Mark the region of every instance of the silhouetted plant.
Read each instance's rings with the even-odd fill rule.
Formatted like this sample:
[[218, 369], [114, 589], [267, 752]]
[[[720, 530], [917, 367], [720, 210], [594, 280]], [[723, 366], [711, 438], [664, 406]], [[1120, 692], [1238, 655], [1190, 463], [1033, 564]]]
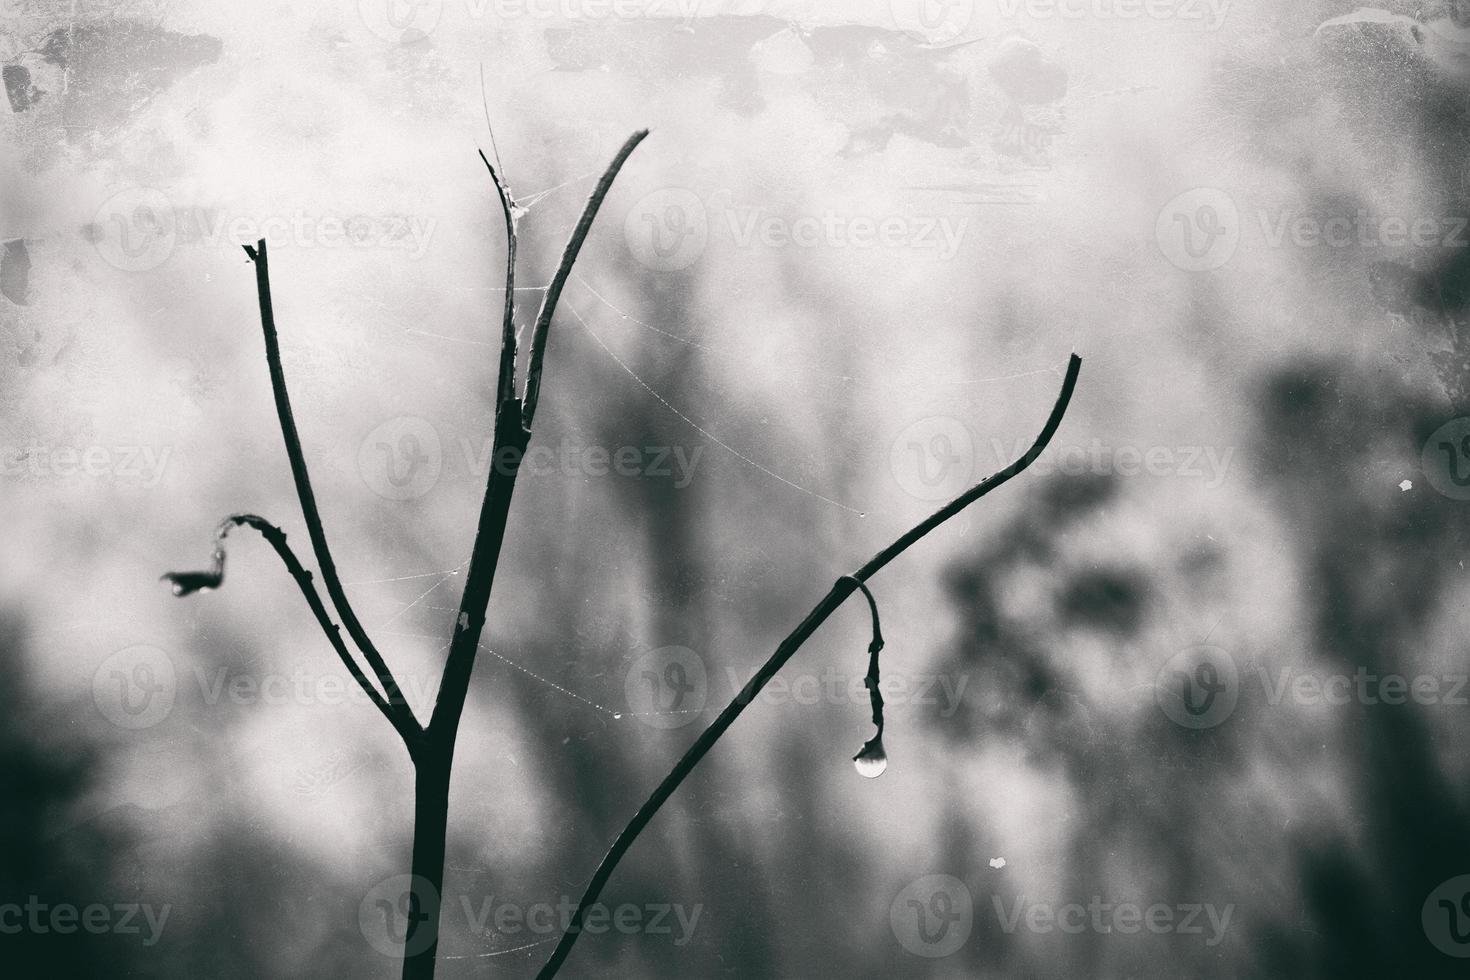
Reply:
[[[290, 406], [275, 328], [266, 242], [243, 246], [255, 269], [266, 355], [280, 427], [311, 544], [329, 599], [376, 681], [376, 686], [354, 658], [314, 586], [312, 574], [301, 565], [279, 527], [254, 514], [231, 515], [219, 525], [210, 570], [165, 573], [177, 596], [217, 588], [223, 583], [226, 534], [237, 525], [260, 531], [282, 559], [344, 666], [401, 737], [415, 768], [415, 817], [408, 919], [402, 974], [403, 980], [431, 980], [435, 971], [447, 830], [448, 795], [455, 743], [492, 588], [519, 468], [528, 447], [543, 377], [545, 352], [557, 302], [602, 202], [627, 159], [648, 133], [641, 129], [625, 142], [596, 185], [567, 243], [534, 321], [523, 391], [516, 393], [517, 343], [514, 325], [517, 208], [507, 187], [484, 154], [480, 154], [494, 184], [503, 213], [507, 239], [504, 308], [490, 471], [439, 693], [428, 724], [421, 724], [404, 698], [399, 685], [351, 607], [329, 551]], [[1043, 451], [1063, 419], [1080, 371], [1081, 359], [1072, 355], [1053, 410], [1038, 438], [1023, 456], [937, 510], [850, 574], [842, 575], [729, 704], [700, 735], [626, 825], [600, 863], [538, 977], [554, 977], [582, 930], [583, 919], [627, 850], [667, 800], [754, 698], [825, 620], [855, 591], [864, 592], [874, 621], [867, 679], [876, 733], [853, 758], [860, 773], [876, 777], [886, 767], [878, 656], [882, 646], [877, 604], [865, 583], [907, 548], [996, 487], [1025, 470]]]

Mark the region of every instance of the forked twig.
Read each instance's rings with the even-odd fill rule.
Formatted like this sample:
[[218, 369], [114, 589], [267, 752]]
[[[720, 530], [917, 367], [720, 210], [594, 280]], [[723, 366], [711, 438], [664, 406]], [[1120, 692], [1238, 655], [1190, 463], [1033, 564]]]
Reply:
[[266, 240], [261, 238], [253, 249], [249, 244], [242, 247], [255, 266], [260, 312], [273, 393], [280, 426], [304, 519], [326, 590], [347, 631], [375, 673], [393, 713], [411, 723], [416, 730], [419, 726], [394, 677], [353, 610], [343, 588], [328, 546], [312, 488], [289, 400], [275, 327], [270, 287]]
[[[556, 302], [599, 209], [622, 165], [648, 132], [643, 129], [626, 141], [593, 191], [571, 235], [539, 311], [534, 330], [524, 399], [516, 396], [515, 286], [516, 236], [514, 200], [495, 167], [480, 153], [498, 193], [507, 234], [505, 297], [492, 460], [462, 594], [437, 699], [428, 725], [420, 725], [393, 675], [353, 611], [338, 576], [322, 526], [288, 396], [275, 328], [265, 239], [242, 247], [255, 266], [262, 327], [277, 414], [303, 515], [328, 594], [346, 630], [377, 677], [383, 693], [375, 688], [350, 654], [303, 567], [285, 544], [284, 532], [252, 514], [227, 518], [217, 536], [213, 567], [207, 571], [167, 574], [179, 596], [222, 584], [225, 555], [222, 541], [230, 526], [245, 524], [256, 528], [276, 547], [343, 663], [404, 740], [416, 768], [412, 898], [421, 908], [436, 907], [443, 877], [448, 795], [455, 742], [503, 541], [519, 465], [529, 443], [547, 341]], [[438, 916], [411, 917], [402, 975], [413, 980], [433, 977], [437, 948]]]
[[400, 714], [392, 711], [388, 703], [361, 670], [342, 639], [340, 627], [332, 621], [313, 583], [311, 573], [303, 567], [286, 541], [286, 534], [282, 529], [261, 517], [251, 514], [234, 514], [222, 521], [217, 529], [213, 571], [207, 572], [166, 573], [163, 578], [172, 582], [175, 595], [184, 596], [202, 589], [218, 588], [223, 579], [225, 557], [224, 542], [230, 530], [236, 526], [248, 526], [258, 531], [274, 549], [298, 585], [319, 625], [343, 664], [371, 701], [400, 734], [411, 749], [422, 733]]
[[[529, 445], [551, 324], [562, 290], [603, 201], [626, 160], [648, 133], [641, 129], [623, 144], [592, 192], [567, 243], [535, 318], [523, 394], [516, 394], [515, 287], [516, 236], [514, 200], [495, 167], [480, 153], [499, 195], [507, 233], [506, 290], [491, 466], [439, 693], [428, 725], [420, 725], [392, 674], [351, 608], [328, 548], [288, 398], [274, 322], [265, 240], [243, 248], [255, 266], [263, 333], [277, 413], [305, 523], [329, 598], [347, 631], [376, 676], [381, 692], [355, 661], [307, 572], [286, 544], [284, 531], [255, 515], [238, 514], [225, 519], [217, 533], [213, 567], [207, 571], [165, 574], [179, 596], [221, 585], [224, 572], [224, 539], [232, 526], [251, 526], [276, 549], [344, 666], [403, 739], [416, 766], [414, 869], [414, 901], [432, 900], [436, 914], [412, 920], [404, 943], [414, 943], [416, 952], [405, 952], [403, 976], [415, 980], [433, 977], [438, 935], [437, 896], [442, 887], [449, 787], [454, 747], [502, 546], [519, 465]], [[1009, 466], [976, 485], [916, 525], [850, 575], [842, 576], [698, 738], [630, 820], [597, 867], [566, 929], [537, 977], [544, 979], [555, 976], [581, 932], [584, 917], [639, 834], [766, 684], [852, 593], [861, 589], [868, 599], [874, 622], [867, 681], [877, 733], [857, 757], [882, 752], [883, 702], [878, 687], [878, 654], [883, 645], [876, 603], [865, 582], [928, 533], [1029, 466], [1047, 446], [1063, 419], [1077, 381], [1082, 360], [1073, 354], [1050, 418], [1029, 450]]]
[[[589, 198], [563, 252], [559, 266], [543, 298], [533, 332], [524, 397], [519, 401], [501, 389], [488, 481], [440, 692], [428, 728], [431, 738], [453, 748], [493, 584], [519, 465], [529, 443], [550, 327], [558, 298], [602, 203], [624, 163], [649, 132], [645, 128], [629, 137], [609, 164]], [[514, 236], [508, 195], [502, 194], [502, 204], [506, 207], [508, 234]], [[512, 303], [508, 281], [506, 330], [510, 331]], [[493, 168], [489, 168], [498, 190], [504, 192]], [[508, 332], [505, 343], [513, 350], [514, 336]], [[502, 350], [502, 377], [505, 371], [505, 354]]]

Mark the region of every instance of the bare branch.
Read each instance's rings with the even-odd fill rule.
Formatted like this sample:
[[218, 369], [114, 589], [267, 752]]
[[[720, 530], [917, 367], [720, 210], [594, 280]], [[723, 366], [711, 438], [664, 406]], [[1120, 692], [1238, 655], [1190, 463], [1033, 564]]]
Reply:
[[270, 289], [266, 240], [260, 239], [255, 247], [242, 246], [255, 265], [262, 325], [273, 392], [280, 425], [305, 523], [327, 592], [347, 631], [374, 671], [394, 715], [412, 724], [416, 730], [419, 726], [396, 681], [352, 609], [341, 583], [326, 540], [289, 401], [274, 321]]
[[[560, 265], [543, 299], [533, 334], [524, 402], [504, 397], [497, 408], [491, 466], [444, 675], [427, 731], [437, 747], [452, 753], [494, 581], [519, 466], [529, 443], [536, 395], [539, 389], [548, 331], [556, 302], [601, 204], [626, 159], [648, 133], [642, 129], [630, 136], [608, 167], [592, 193], [564, 251]], [[502, 197], [511, 224], [509, 196]], [[499, 190], [500, 180], [486, 160]], [[509, 291], [506, 310], [512, 309]], [[508, 312], [506, 330], [511, 330]]]
[[385, 699], [371, 683], [355, 661], [342, 639], [340, 628], [332, 622], [312, 581], [312, 575], [300, 563], [286, 541], [286, 535], [280, 528], [254, 514], [236, 514], [226, 518], [217, 528], [213, 570], [203, 572], [170, 572], [161, 577], [172, 582], [175, 595], [185, 596], [197, 591], [217, 588], [222, 584], [225, 559], [224, 540], [234, 526], [248, 526], [258, 531], [273, 547], [298, 585], [318, 623], [343, 664], [371, 701], [401, 735], [411, 754], [415, 753], [422, 738], [422, 731], [412, 719], [393, 711]]
[[509, 399], [515, 396], [516, 339], [514, 326], [515, 268], [517, 239], [515, 226], [514, 203], [509, 191], [502, 179], [483, 152], [478, 152], [494, 183], [503, 212], [507, 243], [507, 256], [505, 282], [505, 298], [501, 350], [496, 402], [497, 410]]
[[1029, 466], [1046, 447], [1064, 417], [1080, 371], [1081, 359], [1074, 354], [1048, 421], [1030, 449], [1022, 457], [947, 504], [882, 551], [853, 574], [841, 577], [727, 706], [703, 732], [630, 820], [599, 864], [565, 930], [544, 967], [538, 974], [538, 980], [547, 980], [555, 976], [579, 936], [586, 911], [596, 901], [618, 863], [656, 813], [762, 689], [839, 606], [871, 576], [929, 532], [995, 488], [1010, 480]]
[[465, 701], [506, 529], [518, 469], [531, 435], [522, 425], [519, 400], [512, 398], [497, 413], [490, 469], [451, 643], [438, 696], [428, 727], [430, 734], [445, 751], [452, 751]]
[[645, 128], [632, 134], [621, 148], [599, 180], [588, 200], [563, 253], [560, 264], [543, 297], [533, 331], [523, 410], [525, 428], [531, 429], [538, 400], [543, 361], [551, 323], [557, 302], [582, 245], [586, 238], [602, 202], [626, 160], [648, 134]]

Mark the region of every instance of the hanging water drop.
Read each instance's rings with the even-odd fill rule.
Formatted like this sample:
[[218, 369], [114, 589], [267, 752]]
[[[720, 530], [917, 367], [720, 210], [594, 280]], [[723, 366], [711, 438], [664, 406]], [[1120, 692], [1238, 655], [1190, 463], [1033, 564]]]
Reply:
[[865, 778], [875, 778], [886, 772], [887, 758], [882, 741], [884, 726], [884, 702], [880, 685], [880, 672], [879, 655], [884, 645], [876, 601], [866, 583], [854, 576], [846, 576], [842, 581], [852, 581], [856, 590], [861, 591], [868, 602], [872, 618], [872, 639], [868, 647], [869, 661], [864, 683], [869, 693], [875, 732], [853, 759], [857, 772]]
[[864, 744], [863, 748], [854, 758], [854, 764], [857, 772], [862, 776], [868, 778], [876, 778], [882, 775], [886, 770], [888, 760], [879, 736]]

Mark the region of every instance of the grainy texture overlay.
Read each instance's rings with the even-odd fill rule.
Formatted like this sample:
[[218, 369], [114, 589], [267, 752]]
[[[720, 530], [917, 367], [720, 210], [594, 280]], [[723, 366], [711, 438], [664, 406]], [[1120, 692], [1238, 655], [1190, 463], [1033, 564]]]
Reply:
[[1461, 977], [1470, 960], [1470, 182], [1470, 2], [1453, 0], [439, 0], [339, 0], [325, 4], [0, 0], [0, 880], [0, 977], [958, 978], [1092, 980]]

